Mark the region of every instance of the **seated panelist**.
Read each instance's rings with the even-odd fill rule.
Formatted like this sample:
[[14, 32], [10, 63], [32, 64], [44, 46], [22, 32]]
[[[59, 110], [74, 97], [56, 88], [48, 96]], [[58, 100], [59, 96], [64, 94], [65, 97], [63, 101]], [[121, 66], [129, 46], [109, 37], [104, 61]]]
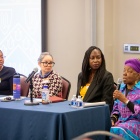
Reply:
[[140, 140], [140, 59], [128, 59], [130, 60], [126, 60], [125, 63], [123, 74], [123, 82], [121, 85], [119, 90], [115, 90], [113, 94], [113, 97], [116, 99], [114, 105], [113, 110], [111, 114], [112, 126], [109, 132], [119, 135], [126, 140]]
[[60, 95], [62, 92], [62, 81], [61, 76], [52, 69], [55, 63], [52, 56], [49, 52], [44, 52], [42, 53], [41, 53], [38, 59], [38, 64], [40, 68], [40, 72], [34, 75], [33, 79], [32, 77], [33, 87], [33, 91], [32, 91], [34, 99], [35, 98], [39, 98], [43, 97], [41, 95], [41, 91], [44, 85], [48, 85], [50, 91], [50, 95], [53, 96], [53, 95], [60, 96]]
[[113, 100], [114, 82], [113, 77], [111, 73], [106, 70], [105, 58], [102, 52], [99, 48], [95, 46], [92, 46], [88, 48], [88, 49], [85, 53], [85, 54], [82, 65], [82, 72], [80, 72], [78, 76], [77, 91], [77, 96], [80, 95], [82, 96], [84, 102], [99, 102], [104, 101], [110, 106], [110, 110], [112, 110], [113, 104]]
[[0, 95], [12, 95], [13, 93], [13, 76], [15, 73], [15, 69], [11, 67], [8, 67], [4, 66], [4, 56], [2, 51], [0, 49]]

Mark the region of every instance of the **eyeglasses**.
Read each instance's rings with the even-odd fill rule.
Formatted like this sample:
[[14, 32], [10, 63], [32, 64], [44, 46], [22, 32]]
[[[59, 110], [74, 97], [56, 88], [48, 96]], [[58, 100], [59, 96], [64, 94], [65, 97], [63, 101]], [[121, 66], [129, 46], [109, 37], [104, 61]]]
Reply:
[[44, 65], [43, 66], [47, 67], [45, 66], [51, 65], [49, 66], [54, 66], [55, 63], [53, 62], [40, 62]]

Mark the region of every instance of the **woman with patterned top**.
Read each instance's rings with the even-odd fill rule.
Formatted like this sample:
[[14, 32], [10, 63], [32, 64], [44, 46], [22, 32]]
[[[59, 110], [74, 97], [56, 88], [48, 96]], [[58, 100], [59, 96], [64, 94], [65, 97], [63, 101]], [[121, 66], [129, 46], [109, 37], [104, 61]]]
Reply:
[[37, 98], [41, 98], [41, 89], [42, 89], [44, 85], [48, 85], [50, 91], [50, 95], [53, 96], [53, 95], [60, 96], [60, 95], [62, 92], [62, 80], [60, 75], [55, 72], [52, 68], [53, 67], [55, 63], [54, 63], [52, 55], [48, 52], [45, 52], [41, 53], [41, 54], [38, 59], [38, 66], [39, 64], [41, 71], [40, 69], [40, 73], [38, 73], [32, 78], [33, 84], [33, 89], [32, 94], [33, 92], [33, 97]]
[[123, 74], [123, 82], [120, 87], [120, 90], [115, 90], [113, 94], [114, 99], [116, 99], [114, 105], [113, 110], [111, 114], [112, 126], [110, 132], [122, 136], [124, 139], [129, 140], [140, 140], [140, 60], [138, 59], [130, 59], [126, 61], [125, 60], [125, 64]]

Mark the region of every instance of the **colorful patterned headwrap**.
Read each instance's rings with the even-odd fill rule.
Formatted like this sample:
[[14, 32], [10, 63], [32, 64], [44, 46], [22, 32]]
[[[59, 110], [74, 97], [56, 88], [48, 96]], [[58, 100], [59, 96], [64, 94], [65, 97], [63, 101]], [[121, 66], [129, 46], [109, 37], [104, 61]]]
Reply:
[[137, 73], [140, 73], [140, 59], [139, 59], [133, 58], [135, 59], [130, 59], [125, 61], [125, 65], [127, 65], [134, 69]]

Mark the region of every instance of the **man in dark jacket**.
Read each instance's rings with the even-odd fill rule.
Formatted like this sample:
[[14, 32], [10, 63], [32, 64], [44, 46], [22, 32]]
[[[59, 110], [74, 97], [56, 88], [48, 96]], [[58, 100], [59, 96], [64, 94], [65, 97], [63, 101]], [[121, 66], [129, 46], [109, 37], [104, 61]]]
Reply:
[[4, 63], [4, 58], [3, 53], [0, 49], [0, 95], [12, 95], [13, 93], [13, 76], [15, 72], [15, 69], [11, 67], [7, 67], [3, 65]]

